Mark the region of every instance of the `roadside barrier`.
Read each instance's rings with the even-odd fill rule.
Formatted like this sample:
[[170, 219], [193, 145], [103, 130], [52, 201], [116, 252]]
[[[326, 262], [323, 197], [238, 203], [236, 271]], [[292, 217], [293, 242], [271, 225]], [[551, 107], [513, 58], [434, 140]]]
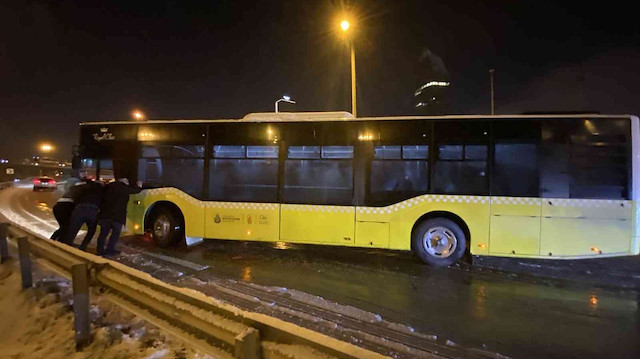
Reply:
[[326, 358], [387, 358], [380, 354], [267, 315], [245, 311], [196, 291], [172, 286], [120, 263], [108, 260], [42, 237], [14, 224], [0, 223], [0, 261], [4, 262], [9, 256], [7, 237], [18, 243], [23, 288], [32, 287], [30, 254], [45, 260], [59, 271], [71, 278], [73, 282], [76, 347], [80, 349], [90, 343], [89, 296], [89, 287], [101, 288], [115, 302], [138, 314], [144, 315], [149, 314], [174, 328], [176, 332], [185, 331], [195, 338], [194, 342], [203, 341], [213, 348], [224, 348], [225, 352], [220, 351], [215, 354], [239, 359], [306, 358], [319, 353]]

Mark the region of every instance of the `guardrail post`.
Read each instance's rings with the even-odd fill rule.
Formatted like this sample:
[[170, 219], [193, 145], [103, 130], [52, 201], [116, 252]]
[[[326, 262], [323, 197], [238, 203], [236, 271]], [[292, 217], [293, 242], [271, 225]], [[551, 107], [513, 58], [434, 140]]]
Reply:
[[22, 288], [24, 289], [32, 287], [32, 269], [30, 255], [30, 246], [29, 241], [27, 237], [19, 237], [17, 240], [18, 244], [18, 248], [21, 271], [22, 283]]
[[257, 359], [261, 358], [260, 351], [260, 346], [259, 331], [254, 328], [248, 327], [241, 333], [235, 337], [235, 347], [234, 353], [236, 359]]
[[0, 223], [0, 263], [4, 263], [9, 257], [8, 247], [7, 240], [7, 235], [8, 223]]
[[71, 266], [72, 279], [73, 283], [73, 292], [74, 298], [73, 302], [74, 316], [74, 323], [76, 347], [77, 351], [90, 343], [90, 327], [89, 310], [90, 305], [89, 300], [88, 269], [85, 263], [77, 264]]

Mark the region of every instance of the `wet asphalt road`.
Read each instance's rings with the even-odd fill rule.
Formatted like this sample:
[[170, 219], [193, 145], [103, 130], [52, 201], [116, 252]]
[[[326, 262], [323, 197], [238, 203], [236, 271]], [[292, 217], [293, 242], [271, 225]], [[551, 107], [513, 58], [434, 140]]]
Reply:
[[[425, 334], [434, 334], [465, 346], [480, 348], [518, 358], [640, 358], [640, 294], [637, 290], [607, 288], [569, 281], [537, 279], [475, 268], [465, 264], [445, 269], [431, 269], [422, 264], [410, 254], [375, 250], [292, 245], [284, 243], [257, 243], [210, 240], [192, 249], [182, 248], [167, 250], [154, 248], [140, 236], [125, 239], [129, 245], [211, 267], [197, 277], [231, 278], [263, 285], [291, 288], [378, 314], [387, 320], [408, 325]], [[51, 220], [52, 194], [20, 189], [15, 191], [10, 201], [1, 202], [17, 213], [26, 212], [31, 216]], [[0, 197], [8, 194], [0, 192]]]

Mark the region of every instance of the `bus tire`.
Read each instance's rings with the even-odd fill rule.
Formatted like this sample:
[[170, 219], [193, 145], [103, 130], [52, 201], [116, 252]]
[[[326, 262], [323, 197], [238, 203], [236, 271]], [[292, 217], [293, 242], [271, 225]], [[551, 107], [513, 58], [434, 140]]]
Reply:
[[165, 248], [174, 246], [180, 242], [184, 235], [184, 225], [179, 215], [172, 209], [166, 206], [161, 206], [153, 209], [150, 220], [151, 232], [154, 244], [160, 247]]
[[415, 254], [425, 263], [434, 267], [442, 267], [449, 266], [457, 262], [464, 254], [466, 249], [467, 239], [463, 230], [458, 224], [447, 218], [437, 217], [424, 220], [417, 225], [412, 234], [412, 247]]

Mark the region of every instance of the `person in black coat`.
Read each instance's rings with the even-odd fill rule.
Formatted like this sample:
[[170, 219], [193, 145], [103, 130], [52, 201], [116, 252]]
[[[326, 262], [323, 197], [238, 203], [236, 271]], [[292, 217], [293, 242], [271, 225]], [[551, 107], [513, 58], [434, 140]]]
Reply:
[[87, 234], [82, 242], [81, 249], [87, 245], [91, 241], [96, 229], [98, 213], [100, 205], [102, 201], [103, 187], [101, 183], [87, 179], [84, 184], [79, 185], [77, 190], [78, 192], [75, 201], [75, 207], [72, 213], [69, 223], [69, 229], [62, 239], [63, 242], [69, 245], [73, 245], [73, 241], [80, 230], [83, 224], [87, 224]]
[[51, 236], [50, 239], [57, 240], [64, 239], [66, 234], [75, 204], [75, 200], [78, 194], [80, 186], [73, 185], [57, 201], [52, 210], [59, 227]]
[[[116, 249], [116, 245], [119, 238], [122, 227], [126, 223], [127, 205], [130, 195], [138, 193], [142, 190], [142, 184], [139, 180], [135, 186], [129, 185], [128, 179], [120, 177], [117, 181], [109, 183], [105, 188], [103, 200], [100, 208], [98, 224], [101, 228], [97, 242], [97, 251], [98, 255], [114, 255], [119, 253]], [[105, 247], [106, 236], [111, 233], [107, 246]]]

